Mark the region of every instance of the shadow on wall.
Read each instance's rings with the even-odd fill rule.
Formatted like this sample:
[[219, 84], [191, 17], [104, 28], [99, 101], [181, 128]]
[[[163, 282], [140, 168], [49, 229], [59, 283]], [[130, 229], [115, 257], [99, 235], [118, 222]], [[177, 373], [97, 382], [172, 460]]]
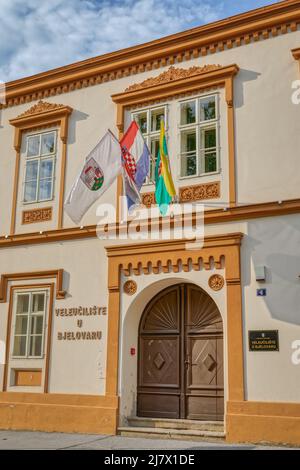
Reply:
[[249, 70], [244, 69], [240, 69], [236, 78], [234, 86], [235, 88], [234, 94], [235, 98], [235, 108], [239, 108], [243, 106], [244, 104], [244, 87], [246, 82], [248, 82], [256, 80], [261, 75], [260, 73]]
[[80, 111], [74, 109], [71, 115], [69, 122], [68, 142], [70, 144], [74, 144], [76, 140], [76, 128], [77, 122], [85, 120], [89, 117], [89, 115]]
[[66, 292], [66, 294], [65, 299], [70, 298], [73, 296], [69, 293], [70, 287], [70, 273], [65, 270], [64, 269], [63, 284], [63, 290], [67, 291]]
[[[245, 88], [248, 84], [250, 82], [257, 80], [261, 74], [252, 70], [240, 69], [235, 79], [234, 86], [234, 109], [236, 110], [243, 107], [245, 103]], [[239, 162], [242, 157], [239, 153], [239, 150], [237, 144], [237, 137], [235, 140], [236, 165], [236, 171], [238, 175], [239, 169]], [[235, 120], [235, 131], [237, 136], [237, 120]], [[238, 188], [237, 190], [237, 198], [239, 197]]]
[[[272, 318], [300, 326], [300, 217], [289, 216], [275, 219], [264, 219], [253, 221], [248, 223], [248, 235], [244, 238], [242, 253], [243, 278], [245, 286], [250, 286], [251, 280], [251, 276], [255, 276], [254, 271], [254, 266], [266, 266], [267, 272], [267, 277], [264, 283], [257, 282], [256, 288], [266, 288], [267, 290], [267, 296], [260, 299], [265, 303]], [[256, 295], [256, 290], [252, 295]]]

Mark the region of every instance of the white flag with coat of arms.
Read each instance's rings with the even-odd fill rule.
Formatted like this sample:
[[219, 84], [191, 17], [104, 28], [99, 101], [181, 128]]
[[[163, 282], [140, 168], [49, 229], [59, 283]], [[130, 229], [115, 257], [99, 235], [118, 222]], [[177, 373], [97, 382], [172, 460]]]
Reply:
[[87, 157], [83, 168], [73, 185], [66, 199], [64, 206], [66, 212], [75, 224], [79, 224], [84, 215], [90, 207], [111, 185], [115, 180], [118, 175], [122, 173], [121, 149], [119, 141], [116, 138], [109, 130], [96, 146]]

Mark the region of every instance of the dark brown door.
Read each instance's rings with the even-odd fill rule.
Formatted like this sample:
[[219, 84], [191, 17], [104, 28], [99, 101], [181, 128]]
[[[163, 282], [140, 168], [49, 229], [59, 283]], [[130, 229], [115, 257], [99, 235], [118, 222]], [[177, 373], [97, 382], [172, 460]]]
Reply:
[[224, 413], [223, 356], [223, 329], [221, 317], [216, 305], [209, 295], [196, 286], [188, 284], [181, 284], [165, 289], [150, 302], [143, 313], [139, 330], [139, 356], [138, 379], [137, 412], [138, 416], [153, 417], [222, 420]]

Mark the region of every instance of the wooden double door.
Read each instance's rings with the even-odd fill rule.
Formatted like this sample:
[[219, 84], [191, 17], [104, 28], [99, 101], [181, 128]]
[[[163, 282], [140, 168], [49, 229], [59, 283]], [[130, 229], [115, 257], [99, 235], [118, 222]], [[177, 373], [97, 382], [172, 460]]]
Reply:
[[166, 289], [154, 298], [147, 306], [142, 316], [139, 329], [138, 385], [137, 390], [137, 416], [207, 420], [223, 420], [224, 416], [223, 342], [223, 326], [221, 316], [215, 303], [209, 295], [197, 286], [190, 284], [180, 284]]

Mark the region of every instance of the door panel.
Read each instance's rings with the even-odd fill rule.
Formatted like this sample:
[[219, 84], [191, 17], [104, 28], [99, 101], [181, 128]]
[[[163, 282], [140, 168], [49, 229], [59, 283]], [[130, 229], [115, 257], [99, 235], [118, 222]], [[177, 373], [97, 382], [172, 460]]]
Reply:
[[[214, 337], [197, 335], [198, 336], [187, 337], [187, 354], [188, 360], [186, 376], [187, 376], [186, 385], [186, 415], [187, 419], [210, 420], [218, 419], [218, 401], [223, 400], [223, 384], [219, 385], [218, 380], [220, 364], [217, 352], [217, 347], [218, 339]], [[220, 398], [217, 397], [220, 392]]]
[[180, 287], [176, 286], [168, 289], [151, 302], [142, 319], [140, 327], [139, 354], [139, 372], [138, 387], [137, 410], [138, 416], [174, 418], [179, 418], [180, 408], [180, 365], [181, 361], [180, 350], [180, 311], [179, 307], [180, 293]]
[[141, 338], [140, 346], [141, 350], [142, 367], [140, 372], [140, 386], [145, 386], [171, 388], [179, 388], [179, 356], [180, 336], [162, 336], [155, 338], [149, 336], [145, 336]]
[[165, 290], [152, 300], [145, 310], [141, 320], [139, 335], [139, 359], [137, 408], [138, 416], [179, 418], [212, 420], [223, 419], [224, 411], [223, 358], [223, 330], [222, 319], [216, 305], [209, 295], [195, 285], [181, 284]]

